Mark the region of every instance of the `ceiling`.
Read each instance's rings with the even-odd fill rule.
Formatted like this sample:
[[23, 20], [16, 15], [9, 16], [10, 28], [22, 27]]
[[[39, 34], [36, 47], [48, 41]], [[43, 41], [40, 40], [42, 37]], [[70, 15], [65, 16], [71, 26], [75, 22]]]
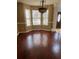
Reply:
[[[48, 5], [53, 4], [56, 9], [57, 7], [58, 11], [61, 11], [61, 0], [45, 0], [45, 5]], [[18, 0], [16, 1], [21, 2], [25, 4], [36, 6], [41, 5], [41, 1], [43, 0]]]
[[[41, 3], [41, 0], [18, 0], [18, 2], [22, 2], [26, 4], [33, 5], [41, 5], [40, 1]], [[48, 5], [52, 4], [56, 5], [60, 3], [60, 0], [45, 0], [45, 4]]]

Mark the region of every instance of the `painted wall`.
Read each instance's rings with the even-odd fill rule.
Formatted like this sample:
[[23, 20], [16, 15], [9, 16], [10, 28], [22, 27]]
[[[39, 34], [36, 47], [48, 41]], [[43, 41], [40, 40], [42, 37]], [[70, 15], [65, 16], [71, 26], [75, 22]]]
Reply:
[[25, 32], [26, 30], [25, 22], [24, 17], [24, 5], [21, 3], [17, 3], [17, 32]]

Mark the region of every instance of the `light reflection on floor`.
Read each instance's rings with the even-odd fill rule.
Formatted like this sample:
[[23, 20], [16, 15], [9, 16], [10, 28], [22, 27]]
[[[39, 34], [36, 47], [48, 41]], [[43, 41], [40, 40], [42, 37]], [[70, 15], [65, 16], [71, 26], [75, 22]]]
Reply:
[[34, 34], [33, 36], [33, 40], [34, 46], [40, 46], [41, 44], [41, 34]]
[[46, 47], [48, 42], [48, 38], [46, 34], [43, 34], [42, 37], [42, 43], [44, 47]]
[[60, 40], [61, 38], [61, 33], [60, 32], [56, 32], [54, 36], [55, 41], [56, 40]]
[[[48, 44], [48, 36], [46, 34], [42, 34], [38, 33], [38, 34], [29, 35], [27, 38], [27, 41], [26, 42], [28, 46], [29, 49], [30, 47], [30, 49], [34, 47], [41, 47], [39, 46], [46, 47]], [[60, 49], [60, 42], [61, 36], [60, 32], [56, 32], [54, 36], [54, 42], [52, 42], [52, 52], [56, 54], [59, 53]]]
[[52, 50], [55, 54], [58, 54], [60, 51], [60, 45], [57, 43], [53, 45]]
[[60, 46], [61, 34], [60, 32], [56, 32], [54, 35], [54, 43], [52, 43], [52, 52], [55, 52], [53, 53], [58, 54], [60, 51], [61, 47]]
[[27, 48], [32, 48], [33, 47], [32, 36], [30, 34], [27, 38], [26, 45], [29, 47]]
[[42, 45], [44, 47], [46, 47], [48, 42], [47, 43], [48, 38], [46, 34], [32, 34], [34, 35], [30, 35], [27, 37], [27, 41], [26, 41], [28, 48], [31, 48], [36, 47]]

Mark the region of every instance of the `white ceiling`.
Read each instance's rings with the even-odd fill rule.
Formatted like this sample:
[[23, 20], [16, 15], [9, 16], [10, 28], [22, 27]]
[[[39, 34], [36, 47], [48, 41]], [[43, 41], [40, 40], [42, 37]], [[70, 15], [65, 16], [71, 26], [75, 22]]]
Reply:
[[[45, 4], [46, 5], [54, 4], [54, 7], [59, 9], [57, 10], [60, 11], [61, 11], [61, 0], [44, 0], [46, 1]], [[18, 2], [20, 2], [30, 5], [35, 5], [33, 6], [40, 5], [41, 5], [41, 1], [43, 0], [18, 0]]]
[[[26, 4], [33, 5], [41, 5], [41, 2], [40, 4], [41, 0], [18, 0], [18, 2], [22, 2]], [[46, 1], [45, 4], [48, 5], [53, 4], [57, 5], [60, 1], [61, 0], [44, 0]]]

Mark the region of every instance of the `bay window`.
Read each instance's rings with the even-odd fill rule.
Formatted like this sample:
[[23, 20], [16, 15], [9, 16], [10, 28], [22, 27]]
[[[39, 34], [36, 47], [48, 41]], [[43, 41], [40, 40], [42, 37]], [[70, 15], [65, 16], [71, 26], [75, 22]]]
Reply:
[[[35, 25], [45, 25], [48, 26], [48, 10], [43, 14], [43, 17], [41, 18], [41, 13], [38, 10], [32, 10], [32, 13], [31, 13], [31, 10], [30, 9], [25, 9], [26, 26], [31, 26], [32, 25], [35, 26]], [[33, 17], [31, 18], [31, 17]], [[32, 14], [32, 15], [31, 15]], [[42, 19], [42, 20], [41, 20]], [[42, 23], [42, 24], [41, 24]]]

